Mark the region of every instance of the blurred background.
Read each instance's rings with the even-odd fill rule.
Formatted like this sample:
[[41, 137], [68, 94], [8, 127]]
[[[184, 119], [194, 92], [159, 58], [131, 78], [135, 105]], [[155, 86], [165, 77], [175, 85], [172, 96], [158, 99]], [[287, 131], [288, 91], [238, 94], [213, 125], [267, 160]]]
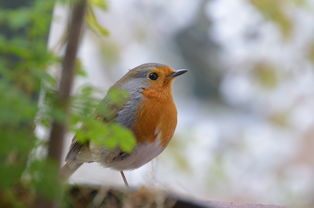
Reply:
[[[161, 63], [177, 68], [189, 69], [188, 73], [176, 80], [174, 88], [179, 117], [176, 133], [168, 148], [156, 159], [139, 169], [125, 172], [131, 186], [145, 186], [189, 196], [199, 199], [266, 203], [309, 208], [314, 206], [314, 114], [314, 21], [314, 0], [308, 0], [218, 0], [174, 0], [170, 1], [124, 0], [107, 0], [107, 10], [94, 9], [98, 22], [111, 33], [107, 36], [91, 32], [87, 25], [81, 45], [79, 56], [82, 66], [86, 72], [86, 76], [75, 79], [75, 94], [83, 85], [92, 85], [98, 89], [97, 97], [102, 98], [110, 86], [130, 69], [138, 65], [149, 62]], [[84, 164], [71, 178], [71, 183], [81, 183], [124, 186], [119, 173], [96, 164]], [[63, 33], [68, 14], [67, 8], [60, 4], [54, 8], [53, 23], [50, 32], [49, 47], [57, 53], [62, 54], [62, 48], [57, 48]], [[68, 150], [72, 135], [68, 135], [65, 151]], [[46, 134], [39, 130], [38, 134]]]

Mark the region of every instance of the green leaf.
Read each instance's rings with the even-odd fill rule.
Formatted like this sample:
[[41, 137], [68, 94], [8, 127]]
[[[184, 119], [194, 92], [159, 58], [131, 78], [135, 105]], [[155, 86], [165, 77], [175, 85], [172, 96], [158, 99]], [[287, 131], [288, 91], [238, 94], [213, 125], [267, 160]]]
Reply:
[[108, 36], [109, 35], [109, 31], [104, 27], [98, 23], [97, 19], [92, 8], [89, 8], [87, 13], [86, 18], [88, 24], [94, 31], [99, 33], [104, 36]]
[[18, 157], [21, 154], [25, 155], [26, 154], [31, 150], [34, 145], [35, 141], [34, 135], [31, 134], [27, 128], [23, 128], [21, 123], [21, 127], [18, 126], [18, 123], [15, 128], [11, 126], [7, 126], [7, 128], [1, 128], [1, 133], [0, 138], [1, 142], [0, 149], [0, 155], [6, 155], [7, 158], [11, 155], [8, 155], [15, 152], [19, 154]]
[[0, 115], [1, 121], [0, 119], [0, 124], [5, 125], [13, 125], [20, 122], [25, 122], [30, 121], [34, 117], [36, 113], [37, 107], [36, 103], [30, 100], [28, 96], [24, 94], [17, 89], [11, 86], [7, 83], [4, 80], [0, 85], [0, 93], [2, 97], [2, 101], [0, 103]]
[[53, 162], [48, 160], [36, 160], [31, 163], [29, 168], [28, 173], [31, 178], [31, 181], [34, 188], [37, 193], [38, 194], [48, 199], [55, 199], [60, 197], [63, 189], [63, 187], [58, 174], [59, 170], [58, 166]]
[[118, 110], [127, 102], [129, 98], [129, 94], [126, 90], [116, 87], [111, 87], [107, 93], [106, 97], [97, 107], [95, 112], [97, 116], [98, 117], [105, 120], [110, 121], [116, 116], [117, 110]]
[[23, 167], [18, 165], [6, 164], [0, 163], [0, 179], [1, 177], [0, 183], [0, 187], [3, 188], [8, 188], [14, 186], [19, 180], [22, 174], [23, 168]]
[[88, 141], [92, 142], [99, 147], [103, 146], [108, 148], [113, 149], [119, 146], [123, 151], [128, 152], [132, 151], [136, 144], [136, 141], [132, 132], [128, 129], [118, 124], [107, 124], [100, 120], [96, 119], [89, 118], [84, 120], [81, 128], [77, 129], [76, 134], [76, 138], [79, 142], [84, 143]]
[[90, 2], [91, 6], [95, 6], [105, 11], [109, 10], [108, 9], [108, 4], [106, 0], [91, 0]]
[[31, 22], [31, 14], [32, 14], [31, 10], [26, 8], [22, 8], [22, 9], [15, 10], [8, 12], [7, 17], [8, 23], [11, 27], [11, 28], [16, 30], [21, 28], [25, 26]]
[[117, 147], [118, 146], [118, 142], [120, 142], [114, 137], [110, 137], [108, 134], [107, 136], [109, 137], [105, 138], [107, 137], [103, 137], [101, 140], [97, 140], [96, 143], [96, 144], [100, 146], [104, 146], [110, 149], [113, 149]]
[[112, 136], [117, 142], [119, 146], [123, 151], [127, 152], [131, 152], [135, 146], [136, 145], [136, 141], [132, 132], [128, 129], [118, 124], [113, 124], [109, 127], [112, 132], [113, 132], [113, 136]]
[[110, 88], [107, 94], [107, 97], [110, 102], [116, 105], [124, 105], [125, 101], [127, 101], [130, 95], [129, 94], [126, 90], [117, 87], [113, 87], [111, 88]]
[[84, 143], [88, 141], [91, 141], [95, 143], [95, 144], [99, 144], [101, 145], [105, 139], [110, 138], [106, 135], [108, 135], [108, 130], [102, 121], [94, 118], [84, 118], [86, 119], [82, 120], [82, 127], [79, 128], [75, 131], [76, 135], [76, 139], [82, 143]]
[[99, 104], [100, 100], [93, 97], [93, 93], [97, 92], [98, 90], [91, 86], [87, 85], [80, 88], [78, 94], [73, 98], [72, 105], [73, 113], [77, 115], [77, 116], [86, 117], [93, 117], [96, 109]]
[[83, 77], [87, 77], [87, 74], [83, 67], [81, 60], [78, 58], [76, 60], [76, 75]]

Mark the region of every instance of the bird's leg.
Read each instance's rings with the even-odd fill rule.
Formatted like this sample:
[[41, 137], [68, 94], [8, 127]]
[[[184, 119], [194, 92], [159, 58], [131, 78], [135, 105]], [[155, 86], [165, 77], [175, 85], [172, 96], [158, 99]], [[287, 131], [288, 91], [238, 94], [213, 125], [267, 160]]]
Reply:
[[123, 171], [120, 171], [120, 173], [123, 179], [124, 183], [127, 187], [129, 187], [128, 183]]

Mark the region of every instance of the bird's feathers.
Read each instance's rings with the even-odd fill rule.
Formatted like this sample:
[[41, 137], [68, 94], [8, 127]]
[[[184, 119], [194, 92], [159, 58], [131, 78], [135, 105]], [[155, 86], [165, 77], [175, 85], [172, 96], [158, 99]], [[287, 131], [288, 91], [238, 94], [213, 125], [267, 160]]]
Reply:
[[[176, 125], [176, 118], [177, 114], [175, 105], [172, 98], [171, 89], [172, 78], [169, 78], [169, 74], [173, 73], [173, 69], [164, 65], [151, 63], [141, 65], [131, 70], [112, 86], [109, 90], [106, 96], [100, 103], [95, 114], [95, 118], [103, 121], [104, 125], [116, 122], [132, 131], [137, 140], [137, 144], [131, 153], [122, 152], [119, 147], [112, 150], [105, 147], [94, 146], [93, 142], [80, 143], [74, 138], [66, 158], [67, 162], [63, 169], [67, 176], [71, 175], [83, 162], [99, 162], [105, 166], [120, 170], [131, 169], [137, 168], [148, 162], [162, 152], [168, 143], [174, 132]], [[159, 73], [159, 79], [155, 81], [149, 80], [148, 75], [152, 73]], [[83, 124], [82, 130], [85, 128]]]

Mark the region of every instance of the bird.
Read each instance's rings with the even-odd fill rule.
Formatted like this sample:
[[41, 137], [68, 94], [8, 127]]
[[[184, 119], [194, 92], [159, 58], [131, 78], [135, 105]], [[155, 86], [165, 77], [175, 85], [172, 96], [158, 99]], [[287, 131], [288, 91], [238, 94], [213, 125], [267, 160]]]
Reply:
[[[110, 112], [105, 115], [100, 115], [104, 125], [111, 123], [117, 123], [130, 130], [133, 134], [136, 141], [136, 145], [131, 152], [125, 152], [118, 147], [113, 149], [103, 146], [95, 145], [92, 141], [81, 143], [74, 138], [65, 159], [65, 164], [60, 171], [63, 178], [67, 179], [84, 163], [96, 162], [106, 167], [120, 171], [124, 184], [128, 187], [128, 182], [123, 171], [128, 170], [136, 169], [149, 162], [160, 154], [167, 146], [174, 134], [177, 123], [177, 111], [172, 92], [172, 86], [175, 78], [189, 71], [185, 69], [175, 69], [167, 65], [156, 63], [147, 63], [138, 66], [128, 71], [123, 77], [110, 87], [105, 97], [98, 105], [108, 108]], [[126, 98], [120, 106], [110, 103], [109, 94], [115, 89], [123, 90], [128, 93], [127, 100]]]

